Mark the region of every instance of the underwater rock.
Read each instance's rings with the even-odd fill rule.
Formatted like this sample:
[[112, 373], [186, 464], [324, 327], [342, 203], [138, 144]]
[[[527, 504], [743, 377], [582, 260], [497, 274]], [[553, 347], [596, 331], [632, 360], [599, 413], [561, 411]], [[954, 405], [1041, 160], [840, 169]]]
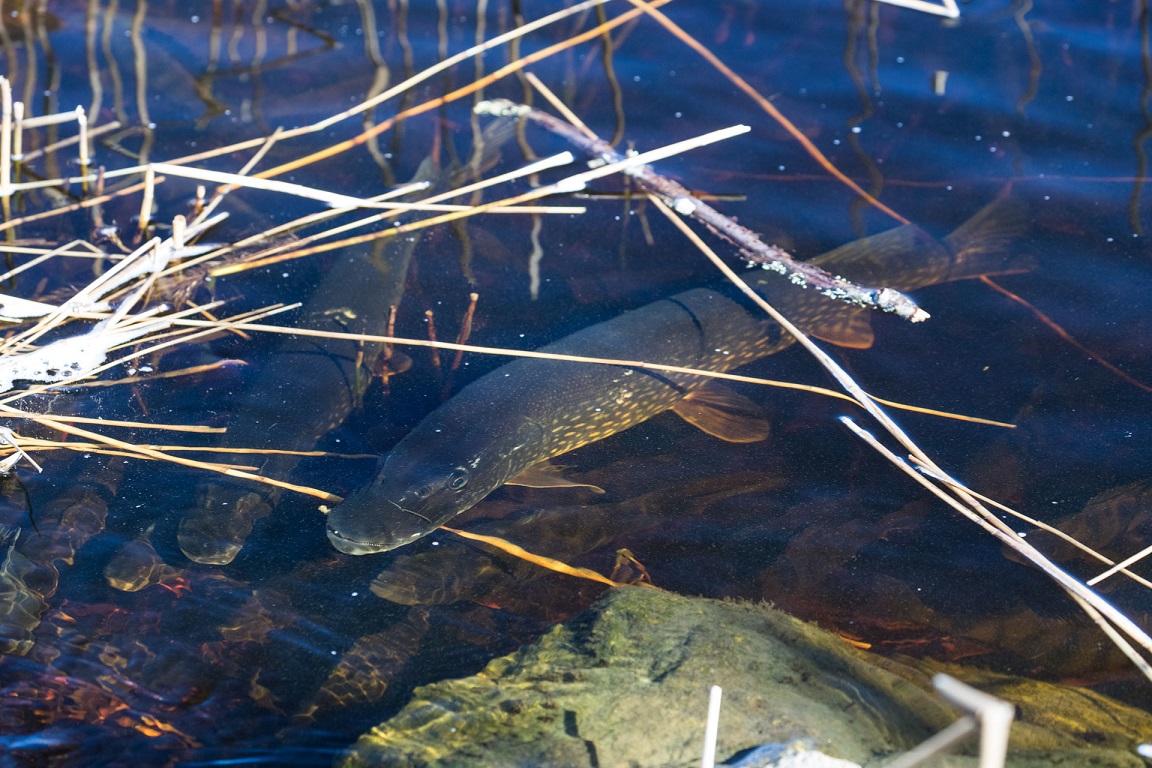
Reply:
[[[401, 713], [362, 736], [345, 757], [343, 766], [487, 766], [496, 765], [603, 766], [687, 766], [700, 764], [709, 685], [721, 685], [725, 691], [719, 731], [718, 759], [728, 759], [767, 743], [808, 740], [826, 755], [874, 766], [883, 763], [954, 721], [958, 715], [930, 690], [930, 670], [860, 652], [832, 635], [769, 607], [679, 596], [650, 588], [614, 589], [588, 611], [513, 654], [494, 660], [477, 676], [420, 687]], [[1009, 766], [1053, 765], [1139, 766], [1134, 747], [1143, 734], [1152, 733], [1152, 716], [1082, 690], [994, 675], [976, 681], [1011, 701], [1026, 694], [1021, 721], [1015, 728]], [[951, 757], [947, 765], [975, 766], [975, 758]]]
[[126, 592], [136, 592], [149, 586], [177, 581], [183, 577], [184, 571], [167, 565], [151, 543], [151, 535], [156, 524], [153, 524], [140, 536], [124, 545], [106, 566], [103, 573], [108, 584], [115, 589]]
[[311, 720], [319, 712], [328, 712], [359, 704], [374, 702], [383, 698], [393, 680], [417, 652], [429, 628], [427, 611], [421, 607], [410, 611], [405, 619], [385, 632], [371, 634], [360, 637], [331, 671], [312, 701], [297, 715], [297, 719], [303, 721]]

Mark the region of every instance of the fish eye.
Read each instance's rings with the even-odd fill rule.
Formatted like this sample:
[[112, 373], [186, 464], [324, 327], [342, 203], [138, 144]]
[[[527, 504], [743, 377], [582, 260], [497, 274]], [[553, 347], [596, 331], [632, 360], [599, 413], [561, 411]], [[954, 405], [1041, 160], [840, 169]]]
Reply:
[[457, 468], [450, 477], [448, 483], [448, 487], [453, 490], [460, 490], [465, 487], [469, 479], [469, 474], [467, 470], [462, 468]]

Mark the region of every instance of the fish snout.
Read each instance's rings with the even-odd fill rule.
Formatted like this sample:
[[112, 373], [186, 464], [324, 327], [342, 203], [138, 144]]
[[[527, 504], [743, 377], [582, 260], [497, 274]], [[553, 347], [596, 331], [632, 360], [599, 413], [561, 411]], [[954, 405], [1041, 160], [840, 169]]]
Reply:
[[374, 554], [387, 551], [387, 548], [369, 542], [359, 541], [345, 536], [337, 529], [329, 525], [327, 529], [327, 535], [332, 545], [340, 552], [351, 555], [361, 555]]
[[382, 498], [369, 498], [367, 493], [354, 494], [344, 501], [334, 506], [328, 516], [327, 533], [329, 540], [336, 549], [346, 554], [359, 555], [382, 553], [407, 544], [435, 529], [438, 525], [414, 510], [420, 501], [417, 495], [410, 492], [404, 494], [399, 502]]

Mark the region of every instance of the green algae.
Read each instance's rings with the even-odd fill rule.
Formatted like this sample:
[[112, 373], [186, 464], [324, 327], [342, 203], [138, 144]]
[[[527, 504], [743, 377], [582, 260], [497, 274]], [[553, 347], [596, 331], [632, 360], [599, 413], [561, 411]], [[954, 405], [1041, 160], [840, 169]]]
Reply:
[[[825, 754], [875, 766], [928, 737], [958, 716], [931, 691], [930, 676], [938, 670], [966, 678], [977, 687], [1020, 704], [1021, 720], [1014, 728], [1010, 766], [1140, 766], [1133, 746], [1152, 732], [1152, 716], [1083, 690], [933, 664], [880, 658], [851, 647], [833, 635], [766, 606], [685, 597], [634, 586], [611, 591], [590, 610], [513, 654], [494, 660], [476, 676], [423, 686], [401, 713], [365, 734], [348, 753], [343, 766], [522, 766], [623, 767], [690, 766], [699, 764], [709, 685], [725, 688], [718, 754], [722, 759], [764, 743], [809, 739]], [[942, 765], [975, 766], [974, 757], [949, 757]]]

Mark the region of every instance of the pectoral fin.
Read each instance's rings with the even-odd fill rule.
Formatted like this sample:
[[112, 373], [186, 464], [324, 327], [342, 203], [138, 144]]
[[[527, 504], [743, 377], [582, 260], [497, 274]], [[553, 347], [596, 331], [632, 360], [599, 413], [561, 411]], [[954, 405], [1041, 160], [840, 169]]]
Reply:
[[838, 311], [814, 325], [807, 331], [813, 336], [838, 346], [855, 349], [866, 349], [872, 346], [874, 337], [870, 322], [870, 310], [861, 308]]
[[515, 485], [539, 488], [587, 488], [597, 493], [601, 494], [605, 492], [602, 488], [591, 484], [583, 483], [572, 480], [564, 475], [561, 468], [545, 461], [527, 468], [511, 479], [506, 481], [506, 485]]
[[721, 385], [712, 382], [692, 392], [671, 409], [685, 420], [708, 434], [726, 441], [738, 443], [756, 442], [768, 438], [770, 427], [767, 417], [757, 405], [745, 397]]

